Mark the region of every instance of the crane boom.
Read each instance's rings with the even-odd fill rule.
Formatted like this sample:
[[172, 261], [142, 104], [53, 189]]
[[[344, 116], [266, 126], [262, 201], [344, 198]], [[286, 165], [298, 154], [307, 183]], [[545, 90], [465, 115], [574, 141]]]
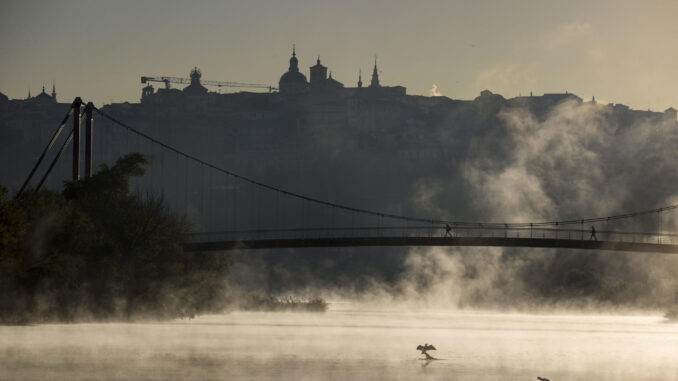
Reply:
[[[200, 84], [204, 85], [222, 87], [251, 88], [268, 89], [270, 92], [278, 89], [268, 85], [261, 84], [245, 83], [226, 81], [219, 81], [201, 80]], [[166, 88], [170, 87], [169, 83], [182, 84], [190, 84], [192, 79], [188, 78], [173, 77], [165, 76], [159, 77], [141, 76], [141, 83], [145, 84], [148, 82], [161, 82], [165, 84]]]

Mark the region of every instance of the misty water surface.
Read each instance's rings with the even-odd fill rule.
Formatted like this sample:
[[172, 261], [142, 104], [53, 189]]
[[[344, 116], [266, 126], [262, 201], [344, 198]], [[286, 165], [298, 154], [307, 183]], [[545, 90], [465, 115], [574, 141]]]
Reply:
[[[316, 314], [241, 312], [160, 323], [107, 323], [0, 327], [0, 378], [6, 380], [174, 380], [226, 380], [243, 379], [264, 380], [373, 379], [536, 380], [537, 375], [553, 380], [678, 380], [678, 325], [667, 323], [660, 316], [564, 315], [539, 315], [446, 311], [415, 312], [367, 309], [334, 303], [329, 312]], [[419, 360], [416, 344], [433, 343], [438, 349], [433, 355], [445, 360], [429, 362]]]

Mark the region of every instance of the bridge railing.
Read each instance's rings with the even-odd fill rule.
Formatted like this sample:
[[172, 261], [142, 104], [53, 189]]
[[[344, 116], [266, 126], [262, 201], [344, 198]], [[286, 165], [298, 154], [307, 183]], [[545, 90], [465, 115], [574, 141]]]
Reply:
[[193, 233], [186, 236], [186, 242], [208, 242], [262, 240], [293, 239], [353, 238], [372, 237], [459, 237], [500, 238], [553, 239], [568, 240], [591, 240], [664, 244], [678, 244], [678, 234], [628, 231], [597, 230], [593, 236], [591, 230], [583, 229], [512, 227], [501, 228], [491, 227], [451, 227], [449, 231], [445, 226], [429, 225], [422, 226], [379, 226], [303, 228], [273, 229], [239, 230]]

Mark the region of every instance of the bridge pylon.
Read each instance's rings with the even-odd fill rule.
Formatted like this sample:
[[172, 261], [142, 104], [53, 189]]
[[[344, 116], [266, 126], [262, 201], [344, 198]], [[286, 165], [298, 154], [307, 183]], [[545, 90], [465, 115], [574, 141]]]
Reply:
[[80, 156], [81, 146], [81, 122], [84, 117], [86, 130], [85, 141], [85, 178], [91, 177], [92, 173], [93, 151], [93, 111], [95, 107], [92, 102], [88, 102], [82, 110], [83, 102], [80, 97], [76, 97], [72, 103], [68, 111], [59, 125], [15, 197], [19, 197], [25, 190], [32, 178], [43, 161], [52, 148], [63, 131], [71, 115], [73, 119], [73, 127], [38, 184], [36, 191], [40, 189], [65, 150], [67, 149], [69, 144], [73, 141], [72, 154], [72, 178], [75, 182], [80, 179], [81, 171], [81, 160]]

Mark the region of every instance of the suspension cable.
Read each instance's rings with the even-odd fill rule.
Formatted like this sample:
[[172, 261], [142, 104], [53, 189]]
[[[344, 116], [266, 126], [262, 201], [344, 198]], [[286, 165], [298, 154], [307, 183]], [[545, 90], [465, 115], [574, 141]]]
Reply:
[[55, 143], [58, 137], [62, 131], [66, 124], [69, 117], [73, 114], [75, 107], [83, 103], [78, 96], [71, 105], [68, 111], [64, 117], [62, 121], [58, 126], [52, 137], [43, 151], [38, 160], [32, 169], [29, 175], [18, 192], [16, 197], [19, 197], [23, 192], [34, 175], [36, 171], [44, 159], [47, 154]]
[[678, 209], [678, 204], [649, 210], [603, 217], [572, 220], [510, 223], [457, 221], [425, 218], [393, 214], [353, 207], [323, 200], [290, 191], [270, 185], [261, 182], [214, 165], [178, 149], [134, 128], [99, 109], [94, 106], [94, 111], [114, 123], [150, 141], [193, 161], [215, 170], [256, 186], [316, 204], [337, 208], [361, 214], [376, 216], [380, 218], [386, 218], [404, 221], [437, 224], [448, 224], [452, 226], [468, 226], [480, 228], [504, 228], [535, 227], [569, 225], [626, 219], [671, 210]]

